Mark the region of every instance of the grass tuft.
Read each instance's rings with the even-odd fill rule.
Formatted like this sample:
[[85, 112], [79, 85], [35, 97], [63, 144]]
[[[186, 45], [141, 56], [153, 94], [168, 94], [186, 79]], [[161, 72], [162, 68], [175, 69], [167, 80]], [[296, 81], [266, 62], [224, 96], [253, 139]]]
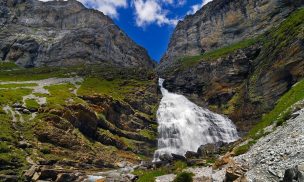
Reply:
[[142, 170], [136, 170], [132, 173], [134, 174], [140, 177], [139, 178], [137, 181], [138, 182], [155, 182], [155, 178], [159, 176], [161, 176], [169, 173], [168, 169], [164, 168], [158, 168], [160, 169], [148, 170], [150, 171]]

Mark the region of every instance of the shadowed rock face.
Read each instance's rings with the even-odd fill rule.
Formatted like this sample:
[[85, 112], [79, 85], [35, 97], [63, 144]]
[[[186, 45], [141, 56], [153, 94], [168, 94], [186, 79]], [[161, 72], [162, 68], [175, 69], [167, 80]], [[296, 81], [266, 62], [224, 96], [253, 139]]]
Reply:
[[212, 50], [242, 40], [246, 38], [255, 36], [264, 32], [281, 21], [303, 2], [302, 0], [246, 0], [212, 0], [214, 1], [206, 5], [200, 10], [193, 15], [187, 16], [184, 20], [179, 22], [173, 34], [166, 53], [163, 57], [159, 66], [159, 71], [171, 66], [171, 64], [174, 60], [184, 56], [198, 55], [206, 51]]
[[0, 60], [8, 60], [13, 61], [22, 66], [27, 67], [54, 66], [70, 66], [82, 64], [111, 64], [128, 67], [136, 66], [153, 67], [154, 65], [147, 53], [145, 49], [137, 45], [123, 32], [117, 27], [111, 19], [100, 12], [93, 10], [87, 9], [80, 3], [75, 0], [63, 1], [42, 2], [35, 0], [2, 0], [0, 4]]

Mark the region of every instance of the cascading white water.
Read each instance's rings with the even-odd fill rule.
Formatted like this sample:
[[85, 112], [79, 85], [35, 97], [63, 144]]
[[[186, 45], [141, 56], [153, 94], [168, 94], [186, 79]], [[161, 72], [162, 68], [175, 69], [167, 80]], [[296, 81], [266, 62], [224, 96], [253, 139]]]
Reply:
[[196, 151], [202, 145], [210, 143], [215, 143], [221, 141], [227, 143], [233, 142], [238, 139], [237, 131], [235, 125], [228, 118], [212, 112], [206, 109], [200, 107], [190, 101], [182, 95], [171, 93], [163, 87], [164, 79], [159, 79], [159, 84], [163, 97], [157, 112], [158, 130], [159, 135], [158, 144], [158, 148], [155, 152], [154, 157], [154, 161], [158, 161], [160, 156], [164, 154], [173, 154], [183, 155], [188, 151]]

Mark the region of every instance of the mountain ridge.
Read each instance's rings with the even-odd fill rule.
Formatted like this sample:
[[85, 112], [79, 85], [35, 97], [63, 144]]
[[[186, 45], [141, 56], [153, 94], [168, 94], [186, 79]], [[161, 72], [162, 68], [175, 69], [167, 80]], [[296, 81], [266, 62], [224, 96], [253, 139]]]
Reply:
[[9, 0], [1, 1], [0, 13], [1, 15], [0, 22], [2, 26], [0, 33], [2, 40], [0, 44], [0, 58], [4, 61], [12, 61], [24, 67], [59, 66], [69, 66], [85, 64], [112, 64], [127, 67], [142, 66], [152, 68], [156, 65], [151, 59], [145, 49], [139, 46], [124, 33], [110, 18], [99, 11], [85, 8], [80, 2], [74, 0], [64, 1], [41, 2], [37, 0], [21, 1]]

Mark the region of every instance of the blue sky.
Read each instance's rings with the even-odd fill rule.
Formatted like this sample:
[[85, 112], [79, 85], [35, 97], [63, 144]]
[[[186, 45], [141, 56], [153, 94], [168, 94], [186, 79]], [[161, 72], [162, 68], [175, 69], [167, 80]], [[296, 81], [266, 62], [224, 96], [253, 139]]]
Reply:
[[[142, 46], [148, 50], [148, 52], [152, 59], [159, 61], [165, 52], [172, 33], [178, 21], [184, 18], [185, 15], [194, 13], [204, 5], [213, 0], [77, 0], [79, 1], [89, 8], [96, 9], [111, 17], [118, 26], [130, 37], [138, 44]], [[48, 0], [40, 0], [43, 1], [50, 1]]]

